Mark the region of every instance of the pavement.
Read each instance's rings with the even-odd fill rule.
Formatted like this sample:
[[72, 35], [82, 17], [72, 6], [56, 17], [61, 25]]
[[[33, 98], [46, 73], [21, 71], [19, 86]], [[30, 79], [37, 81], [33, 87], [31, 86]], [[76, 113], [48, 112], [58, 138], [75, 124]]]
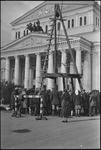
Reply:
[[100, 148], [100, 115], [95, 116], [91, 117], [75, 117], [75, 116], [68, 118], [69, 122], [68, 123], [64, 123], [62, 122], [62, 118], [60, 117], [54, 116], [56, 117], [51, 116], [47, 116], [47, 120], [35, 120], [35, 117], [33, 116], [22, 114], [22, 117], [11, 117], [11, 111], [1, 111], [1, 149], [93, 149]]

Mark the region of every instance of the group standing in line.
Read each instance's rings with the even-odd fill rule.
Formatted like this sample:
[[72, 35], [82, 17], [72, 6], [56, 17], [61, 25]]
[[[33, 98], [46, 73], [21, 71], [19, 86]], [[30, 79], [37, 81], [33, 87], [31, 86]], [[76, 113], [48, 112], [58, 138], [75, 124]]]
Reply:
[[[51, 90], [46, 90], [46, 88], [44, 86], [43, 89], [40, 93], [43, 99], [43, 115], [49, 115], [63, 117], [62, 122], [68, 122], [68, 117], [71, 116], [79, 116], [77, 117], [84, 116], [93, 116], [99, 114], [100, 114], [100, 92], [96, 90], [93, 91], [89, 93], [85, 92], [85, 90], [82, 90], [81, 92], [77, 90], [73, 91], [68, 90], [60, 91], [55, 87]], [[23, 88], [22, 89], [17, 87], [16, 86], [13, 92], [12, 90], [11, 98], [11, 102], [12, 116], [17, 116], [18, 113], [21, 117], [21, 114], [30, 114], [31, 116], [35, 115], [34, 116], [40, 115], [40, 98], [24, 98], [24, 95], [38, 95], [40, 91], [32, 89], [31, 90], [27, 90]], [[16, 107], [15, 105], [15, 95], [19, 95], [19, 97], [17, 99], [17, 105]], [[15, 110], [15, 106], [16, 108]]]

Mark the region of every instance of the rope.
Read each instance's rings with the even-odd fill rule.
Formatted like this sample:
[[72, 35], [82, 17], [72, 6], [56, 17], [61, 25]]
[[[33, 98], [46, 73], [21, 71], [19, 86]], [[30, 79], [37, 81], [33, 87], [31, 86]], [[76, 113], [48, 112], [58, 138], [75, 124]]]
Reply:
[[63, 4], [63, 0], [62, 2], [61, 7], [61, 14], [62, 12]]

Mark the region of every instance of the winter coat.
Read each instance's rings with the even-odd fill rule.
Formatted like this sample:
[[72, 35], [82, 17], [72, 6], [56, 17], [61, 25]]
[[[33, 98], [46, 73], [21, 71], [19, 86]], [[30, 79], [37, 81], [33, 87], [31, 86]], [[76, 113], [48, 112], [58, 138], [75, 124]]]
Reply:
[[96, 106], [97, 101], [97, 97], [94, 93], [92, 95], [91, 93], [90, 99], [89, 97], [90, 106]]
[[62, 110], [62, 116], [64, 117], [68, 117], [70, 114], [71, 109], [70, 108], [70, 96], [66, 91], [64, 94], [63, 92], [62, 99], [62, 104], [61, 102]]
[[82, 102], [80, 94], [76, 95], [75, 93], [73, 96], [73, 101], [75, 106], [78, 105], [82, 105]]
[[81, 98], [82, 96], [82, 101], [83, 107], [84, 109], [88, 109], [89, 107], [89, 101], [88, 97], [86, 93], [82, 93]]
[[55, 88], [51, 93], [51, 97], [50, 95], [51, 99], [51, 104], [54, 105], [59, 105], [60, 104], [60, 100], [59, 93]]

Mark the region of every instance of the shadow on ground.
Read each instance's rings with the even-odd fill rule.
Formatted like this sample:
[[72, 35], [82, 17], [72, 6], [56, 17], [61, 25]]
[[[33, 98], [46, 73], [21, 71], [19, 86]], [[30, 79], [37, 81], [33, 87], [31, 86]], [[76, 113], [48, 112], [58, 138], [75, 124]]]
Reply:
[[27, 129], [20, 129], [16, 130], [13, 130], [13, 132], [20, 133], [24, 133], [31, 132], [31, 130]]
[[84, 121], [95, 120], [99, 120], [101, 118], [88, 118], [90, 119], [85, 119], [75, 120], [71, 120], [68, 122], [79, 122]]

